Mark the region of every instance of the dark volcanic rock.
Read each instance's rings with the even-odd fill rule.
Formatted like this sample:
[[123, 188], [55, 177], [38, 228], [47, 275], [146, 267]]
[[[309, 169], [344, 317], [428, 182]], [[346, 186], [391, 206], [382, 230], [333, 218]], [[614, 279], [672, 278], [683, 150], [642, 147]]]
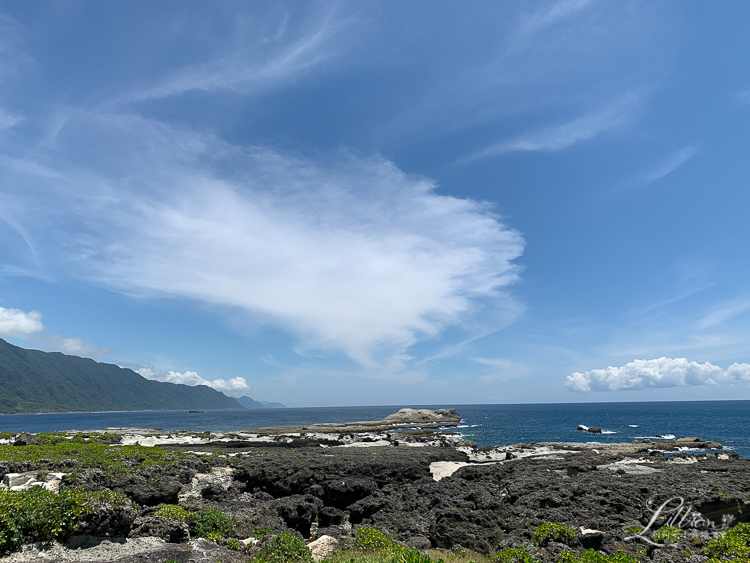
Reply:
[[124, 507], [114, 507], [105, 503], [97, 503], [92, 506], [90, 511], [83, 515], [76, 530], [76, 534], [99, 537], [126, 537], [128, 534], [137, 515], [134, 509], [130, 506]]
[[13, 440], [13, 446], [41, 445], [41, 441], [32, 434], [23, 432], [16, 435]]
[[146, 537], [151, 536], [160, 538], [171, 543], [184, 543], [190, 540], [189, 528], [186, 523], [157, 516], [142, 517], [135, 520], [129, 533], [129, 537]]

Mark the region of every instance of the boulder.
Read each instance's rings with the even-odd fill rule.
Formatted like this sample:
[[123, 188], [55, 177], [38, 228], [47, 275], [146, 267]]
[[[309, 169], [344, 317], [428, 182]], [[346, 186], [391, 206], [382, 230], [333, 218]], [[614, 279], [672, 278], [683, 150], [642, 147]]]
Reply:
[[13, 440], [13, 446], [41, 445], [41, 441], [32, 434], [23, 432], [16, 435]]
[[591, 427], [593, 428], [589, 428], [586, 430], [590, 433], [596, 434], [600, 434], [602, 433], [602, 429], [597, 427]]
[[437, 422], [459, 422], [463, 418], [453, 409], [436, 409], [438, 410], [405, 408], [384, 418], [382, 422], [387, 423], [414, 423]]
[[338, 548], [340, 543], [338, 539], [332, 537], [327, 535], [324, 535], [306, 546], [311, 550], [312, 557], [315, 562], [319, 562], [325, 559], [333, 553]]
[[143, 517], [134, 519], [130, 532], [127, 536], [132, 538], [143, 537], [155, 537], [160, 538], [170, 543], [187, 543], [190, 539], [190, 535], [187, 523], [158, 516], [152, 516], [150, 517]]

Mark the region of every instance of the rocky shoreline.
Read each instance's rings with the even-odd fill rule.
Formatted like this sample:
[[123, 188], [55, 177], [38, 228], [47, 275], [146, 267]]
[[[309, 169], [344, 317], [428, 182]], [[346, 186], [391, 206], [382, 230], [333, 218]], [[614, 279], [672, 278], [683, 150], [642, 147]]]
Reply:
[[[259, 429], [217, 433], [163, 432], [150, 429], [116, 429], [67, 435], [64, 439], [105, 443], [108, 453], [136, 444], [166, 451], [165, 463], [130, 462], [124, 471], [113, 472], [104, 467], [83, 467], [77, 459], [0, 460], [0, 480], [6, 490], [21, 491], [37, 485], [52, 491], [80, 488], [89, 492], [109, 489], [126, 495], [133, 504], [123, 507], [101, 506], [78, 525], [68, 546], [53, 543], [24, 546], [2, 557], [8, 561], [189, 561], [205, 556], [215, 561], [248, 561], [261, 542], [249, 539], [258, 528], [293, 533], [309, 542], [324, 535], [345, 546], [359, 527], [370, 526], [383, 530], [395, 541], [421, 549], [471, 550], [489, 555], [507, 547], [529, 546], [537, 527], [553, 522], [575, 531], [571, 537], [553, 539], [527, 548], [536, 561], [556, 561], [563, 550], [578, 552], [591, 548], [610, 554], [623, 551], [647, 561], [707, 561], [701, 550], [724, 522], [750, 522], [750, 460], [740, 459], [717, 443], [689, 437], [660, 442], [608, 443], [537, 443], [478, 448], [451, 429], [461, 420], [455, 410], [421, 411], [406, 409], [381, 421]], [[245, 541], [240, 551], [190, 537], [186, 523], [156, 515], [164, 505], [177, 505], [193, 512], [214, 508], [237, 521], [233, 537]], [[707, 519], [700, 525], [684, 525], [679, 540], [667, 545], [650, 545], [650, 533], [667, 522], [675, 502], [668, 504], [649, 529], [648, 524], [660, 504], [675, 498]], [[4, 440], [28, 448], [43, 447], [35, 435], [21, 434]], [[632, 538], [635, 527], [646, 528], [642, 538]]]

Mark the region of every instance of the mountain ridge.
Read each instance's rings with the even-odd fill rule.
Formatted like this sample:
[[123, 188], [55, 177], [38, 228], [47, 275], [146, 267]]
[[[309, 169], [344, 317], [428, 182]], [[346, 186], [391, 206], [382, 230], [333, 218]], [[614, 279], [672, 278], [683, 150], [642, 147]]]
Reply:
[[97, 362], [92, 359], [66, 355], [59, 352], [45, 352], [17, 347], [0, 338], [0, 414], [149, 410], [240, 409], [244, 408], [237, 400], [206, 386], [192, 386], [148, 380], [132, 370], [111, 364]]

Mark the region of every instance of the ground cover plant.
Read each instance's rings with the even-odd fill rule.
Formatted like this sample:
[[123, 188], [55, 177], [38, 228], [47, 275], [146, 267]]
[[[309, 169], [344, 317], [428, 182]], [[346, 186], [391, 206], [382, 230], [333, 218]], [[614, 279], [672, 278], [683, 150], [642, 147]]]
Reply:
[[24, 543], [67, 538], [73, 533], [81, 516], [91, 511], [94, 503], [104, 503], [119, 507], [129, 506], [130, 502], [124, 495], [107, 490], [94, 492], [88, 492], [81, 489], [66, 489], [57, 494], [40, 487], [33, 487], [23, 491], [0, 490], [0, 552]]
[[236, 526], [236, 520], [227, 516], [222, 512], [213, 508], [204, 509], [197, 512], [187, 510], [177, 505], [166, 505], [155, 512], [155, 515], [184, 522], [189, 525], [191, 535], [215, 541], [224, 538], [230, 537], [234, 531]]
[[43, 443], [38, 445], [14, 446], [0, 443], [0, 461], [11, 463], [31, 462], [36, 463], [42, 462], [56, 464], [71, 460], [76, 462], [73, 471], [88, 468], [99, 468], [109, 475], [128, 472], [137, 467], [159, 466], [164, 467], [172, 465], [187, 454], [175, 451], [166, 451], [158, 447], [147, 447], [138, 445], [114, 446], [91, 439], [70, 440], [52, 435], [39, 435]]
[[710, 557], [707, 563], [717, 563], [725, 561], [732, 561], [746, 563], [750, 562], [750, 523], [740, 523], [725, 532], [722, 533], [719, 538], [710, 541], [708, 545], [704, 550], [704, 554]]

